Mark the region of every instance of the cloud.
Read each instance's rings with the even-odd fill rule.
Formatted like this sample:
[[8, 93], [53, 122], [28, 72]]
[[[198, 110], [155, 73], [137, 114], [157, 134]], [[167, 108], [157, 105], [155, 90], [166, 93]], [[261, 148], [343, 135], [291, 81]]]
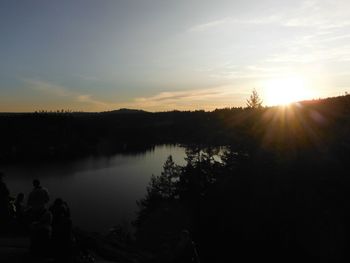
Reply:
[[200, 24], [194, 26], [189, 29], [190, 32], [200, 32], [208, 30], [222, 26], [223, 27], [229, 27], [229, 26], [246, 24], [249, 25], [262, 25], [267, 24], [274, 23], [280, 20], [282, 18], [278, 15], [273, 15], [264, 17], [256, 18], [252, 18], [242, 19], [244, 18], [239, 19], [230, 17], [226, 17], [221, 19], [215, 20], [208, 22]]
[[25, 79], [24, 82], [29, 85], [31, 89], [38, 91], [47, 95], [58, 99], [60, 98], [72, 100], [76, 103], [87, 104], [89, 109], [93, 110], [112, 109], [119, 105], [117, 104], [95, 99], [91, 94], [80, 94], [77, 92], [73, 91], [67, 87], [50, 82], [46, 81], [29, 79]]
[[189, 29], [190, 32], [204, 31], [221, 25], [226, 24], [232, 21], [232, 19], [230, 18], [224, 18], [222, 19], [216, 20], [201, 24], [197, 25], [194, 26]]
[[136, 106], [140, 108], [149, 109], [159, 109], [163, 110], [182, 109], [212, 109], [226, 107], [234, 105], [237, 105], [237, 101], [241, 100], [241, 94], [236, 92], [234, 87], [230, 86], [221, 86], [212, 88], [191, 90], [179, 91], [173, 91], [161, 92], [155, 95], [147, 97], [139, 97], [134, 99], [132, 105]]
[[292, 18], [283, 23], [284, 26], [291, 27], [298, 27], [315, 28], [327, 30], [328, 29], [334, 29], [348, 27], [350, 24], [350, 20], [344, 21], [333, 21], [330, 19], [324, 19], [317, 16], [309, 16], [307, 17], [300, 17]]
[[224, 86], [202, 89], [193, 89], [178, 91], [164, 91], [152, 96], [139, 97], [133, 98], [128, 101], [118, 102], [109, 102], [97, 99], [90, 94], [80, 94], [64, 86], [45, 81], [39, 80], [26, 79], [25, 82], [34, 90], [44, 93], [49, 96], [52, 96], [58, 100], [61, 98], [71, 101], [73, 108], [82, 109], [90, 111], [106, 111], [121, 108], [134, 108], [152, 111], [180, 109], [179, 110], [211, 109], [236, 106], [240, 102], [242, 95], [241, 93], [237, 93], [235, 88], [231, 86]]
[[158, 102], [165, 102], [181, 100], [191, 100], [189, 101], [197, 100], [201, 100], [213, 98], [220, 97], [227, 95], [227, 93], [230, 93], [227, 88], [223, 87], [219, 87], [219, 88], [208, 89], [190, 90], [182, 91], [162, 92], [150, 97], [140, 97], [135, 99], [136, 102], [144, 102], [146, 101], [151, 102], [149, 101]]
[[250, 25], [255, 26], [273, 24], [277, 26], [312, 28], [322, 30], [330, 30], [350, 27], [350, 2], [346, 0], [329, 1], [331, 0], [315, 1], [311, 0], [309, 1], [302, 1], [300, 5], [296, 5], [296, 8], [290, 8], [276, 12], [271, 14], [258, 17], [249, 15], [238, 18], [234, 17], [226, 17], [192, 26], [189, 30], [191, 32], [200, 32], [222, 27], [228, 27], [235, 25]]
[[74, 74], [74, 76], [79, 78], [80, 80], [87, 81], [99, 81], [99, 80], [96, 76], [81, 74]]
[[282, 23], [286, 26], [295, 27], [304, 27], [313, 28], [321, 30], [336, 29], [348, 27], [350, 24], [349, 14], [350, 6], [349, 1], [345, 0], [341, 0], [333, 1], [326, 0], [320, 1], [310, 0], [308, 1], [304, 1], [299, 9], [295, 12], [286, 17], [285, 21]]
[[270, 55], [265, 61], [267, 62], [284, 63], [304, 63], [333, 62], [339, 64], [350, 59], [350, 46], [347, 40], [350, 38], [350, 36], [347, 32], [347, 30], [338, 30], [329, 30], [325, 32], [322, 30], [312, 32], [296, 38], [284, 43], [283, 52]]
[[166, 102], [180, 100], [200, 100], [217, 97], [224, 96], [226, 92], [222, 89], [206, 89], [204, 90], [194, 90], [180, 91], [166, 92], [162, 92], [154, 96], [150, 97], [144, 97], [136, 98], [135, 101], [138, 102], [152, 101], [157, 102]]
[[38, 91], [53, 95], [53, 96], [66, 97], [72, 96], [72, 93], [63, 86], [44, 81], [39, 80], [25, 79], [24, 78], [24, 82], [30, 85], [31, 88]]
[[336, 48], [323, 48], [312, 51], [300, 51], [290, 52], [282, 54], [276, 54], [266, 60], [267, 62], [286, 63], [298, 63], [307, 64], [320, 62], [331, 61], [336, 61], [337, 63], [350, 61], [350, 47], [340, 49]]
[[77, 101], [84, 103], [92, 104], [99, 107], [108, 108], [113, 108], [118, 105], [116, 104], [94, 99], [92, 96], [93, 95], [77, 95], [76, 100], [77, 98]]
[[243, 66], [236, 65], [235, 67], [231, 66], [227, 67], [223, 66], [224, 67], [218, 67], [212, 70], [209, 74], [210, 77], [215, 78], [221, 80], [228, 80], [232, 81], [236, 80], [240, 82], [241, 85], [247, 85], [247, 82], [256, 80], [260, 79], [273, 78], [286, 74], [292, 70], [289, 66], [281, 66], [283, 65], [276, 66], [272, 66], [268, 63], [258, 63], [254, 64]]
[[[336, 73], [345, 72], [350, 65], [350, 46], [349, 42], [350, 36], [350, 1], [346, 0], [331, 1], [327, 0], [320, 1], [302, 1], [284, 9], [279, 8], [276, 13], [261, 14], [255, 17], [251, 14], [240, 14], [240, 17], [226, 17], [193, 26], [190, 30], [193, 34], [199, 34], [203, 32], [217, 33], [215, 37], [224, 41], [211, 42], [210, 52], [215, 49], [217, 57], [208, 63], [199, 67], [198, 72], [203, 75], [209, 76], [220, 83], [229, 83], [247, 88], [255, 84], [257, 88], [267, 79], [278, 79], [285, 76], [298, 75], [305, 77], [310, 87], [316, 89], [321, 93], [322, 89], [328, 90], [337, 89], [346, 82], [345, 75], [342, 80]], [[230, 58], [234, 64], [218, 64]], [[209, 37], [214, 37], [211, 33]]]

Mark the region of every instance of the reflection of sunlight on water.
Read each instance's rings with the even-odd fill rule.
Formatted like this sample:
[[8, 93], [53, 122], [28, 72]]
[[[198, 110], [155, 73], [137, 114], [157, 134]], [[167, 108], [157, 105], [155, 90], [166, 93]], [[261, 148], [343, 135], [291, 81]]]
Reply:
[[[184, 165], [185, 163], [185, 158], [186, 156], [184, 147], [179, 145], [161, 145], [156, 147], [157, 151], [157, 153], [154, 152], [154, 156], [155, 158], [159, 158], [159, 156], [163, 156], [162, 159], [164, 164], [169, 155], [172, 155], [174, 163], [180, 165]], [[162, 168], [162, 167], [163, 166], [159, 167]]]
[[[220, 146], [215, 148], [215, 154], [213, 156], [214, 161], [221, 163], [223, 163], [223, 161], [221, 157], [227, 150], [227, 147], [223, 146]], [[202, 150], [202, 154], [204, 153]]]

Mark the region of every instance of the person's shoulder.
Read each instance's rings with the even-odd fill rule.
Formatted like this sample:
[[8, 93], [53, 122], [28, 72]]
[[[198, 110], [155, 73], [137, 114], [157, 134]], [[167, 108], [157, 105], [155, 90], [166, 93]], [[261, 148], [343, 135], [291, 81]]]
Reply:
[[44, 192], [48, 193], [48, 189], [44, 187], [42, 187], [39, 189], [43, 192]]
[[42, 188], [41, 193], [46, 199], [49, 199], [49, 193], [47, 189], [46, 188]]

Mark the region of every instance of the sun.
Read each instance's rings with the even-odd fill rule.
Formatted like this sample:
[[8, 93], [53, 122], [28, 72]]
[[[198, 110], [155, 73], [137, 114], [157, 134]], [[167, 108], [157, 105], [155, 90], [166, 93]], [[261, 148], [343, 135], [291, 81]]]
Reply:
[[270, 106], [279, 105], [287, 105], [291, 103], [310, 98], [311, 94], [307, 86], [305, 79], [301, 77], [297, 77], [293, 76], [294, 77], [289, 77], [277, 79], [272, 79], [267, 81], [263, 83], [265, 103]]

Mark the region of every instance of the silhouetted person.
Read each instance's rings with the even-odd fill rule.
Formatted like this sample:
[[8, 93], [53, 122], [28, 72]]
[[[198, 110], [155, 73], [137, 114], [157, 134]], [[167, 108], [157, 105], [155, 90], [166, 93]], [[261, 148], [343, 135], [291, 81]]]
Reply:
[[25, 232], [27, 228], [25, 212], [24, 199], [24, 195], [23, 193], [19, 193], [16, 198], [14, 204], [15, 210], [16, 228], [17, 232], [21, 233]]
[[33, 188], [32, 192], [28, 195], [28, 206], [30, 210], [29, 214], [31, 245], [31, 251], [34, 256], [44, 257], [48, 253], [52, 231], [51, 225], [52, 223], [52, 215], [50, 211], [45, 207], [49, 200], [49, 196], [48, 192], [45, 188], [41, 187], [39, 180], [35, 179], [33, 182]]
[[23, 193], [19, 193], [16, 198], [14, 205], [15, 205], [16, 214], [16, 218], [23, 217], [24, 215], [25, 208], [24, 205], [24, 195]]
[[40, 181], [36, 179], [34, 180], [33, 181], [33, 187], [34, 187], [31, 193], [29, 194], [28, 199], [28, 205], [33, 211], [35, 214], [35, 211], [42, 210], [43, 207], [44, 209], [49, 200], [49, 194], [47, 190], [40, 185]]
[[55, 257], [59, 259], [63, 259], [71, 256], [72, 248], [72, 223], [70, 217], [70, 211], [68, 206], [66, 202], [59, 198], [57, 198], [54, 203], [49, 209], [53, 216], [52, 227], [52, 240], [53, 250]]
[[180, 235], [180, 237], [177, 245], [175, 249], [174, 259], [173, 262], [176, 263], [200, 263], [198, 254], [195, 245], [190, 236], [190, 234], [188, 230], [183, 230]]
[[9, 205], [10, 197], [10, 193], [4, 181], [3, 183], [3, 178], [4, 174], [0, 172], [0, 232], [2, 232], [6, 230], [8, 225], [10, 221], [10, 214]]
[[43, 206], [42, 206], [33, 214], [32, 221], [30, 226], [31, 250], [32, 254], [37, 257], [44, 257], [48, 255], [50, 251], [50, 245], [52, 230], [51, 223], [52, 225], [52, 215], [50, 211]]

